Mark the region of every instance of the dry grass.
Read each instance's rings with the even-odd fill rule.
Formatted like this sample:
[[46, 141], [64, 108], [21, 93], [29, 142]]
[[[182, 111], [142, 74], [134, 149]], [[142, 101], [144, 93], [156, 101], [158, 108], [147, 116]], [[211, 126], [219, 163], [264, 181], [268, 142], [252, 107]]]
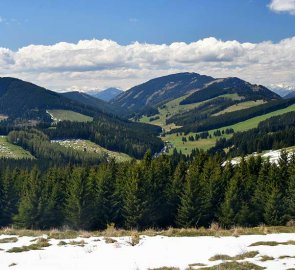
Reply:
[[18, 238], [16, 237], [6, 237], [8, 238], [4, 238], [0, 239], [0, 244], [7, 243], [14, 243], [18, 241]]
[[147, 270], [181, 270], [177, 267], [171, 267], [163, 266], [165, 267], [154, 268], [150, 268]]
[[14, 247], [6, 251], [9, 253], [17, 253], [24, 252], [32, 250], [41, 250], [46, 247], [49, 247], [50, 245], [49, 241], [47, 239], [41, 238], [37, 240], [36, 243], [26, 246], [18, 247]]
[[247, 252], [231, 257], [233, 256], [223, 255], [216, 255], [210, 258], [209, 261], [215, 261], [220, 260], [229, 261], [229, 260], [233, 261], [242, 260], [249, 258], [253, 258], [259, 254], [259, 252], [255, 251], [249, 251], [251, 252]]
[[128, 242], [131, 246], [135, 246], [139, 244], [140, 240], [140, 236], [138, 232], [133, 232], [130, 237], [130, 240]]
[[216, 223], [208, 229], [204, 228], [185, 228], [181, 229], [177, 228], [169, 228], [165, 230], [160, 230], [150, 229], [142, 231], [129, 230], [117, 229], [111, 224], [106, 230], [89, 232], [84, 231], [62, 230], [49, 230], [45, 231], [37, 230], [29, 230], [10, 228], [6, 228], [0, 229], [0, 234], [6, 235], [39, 237], [43, 235], [47, 235], [49, 239], [74, 239], [78, 237], [84, 238], [95, 237], [116, 237], [129, 236], [134, 234], [150, 236], [158, 236], [158, 235], [170, 237], [181, 237], [210, 236], [218, 237], [229, 236], [252, 235], [261, 235], [279, 233], [295, 233], [295, 226], [290, 227], [286, 226], [270, 227], [262, 226], [250, 228], [235, 227], [231, 229], [224, 229], [220, 227]]
[[109, 237], [105, 237], [104, 239], [105, 243], [110, 244], [115, 243], [118, 241], [114, 239]]
[[257, 246], [271, 246], [286, 245], [295, 245], [295, 241], [293, 240], [286, 242], [267, 241], [262, 241], [256, 242], [251, 244], [250, 247]]
[[261, 270], [266, 268], [259, 266], [252, 263], [246, 262], [226, 262], [215, 266], [202, 268], [198, 268], [199, 270], [203, 269], [201, 270]]
[[265, 255], [261, 256], [260, 262], [261, 261], [263, 262], [273, 260], [276, 258], [270, 256]]

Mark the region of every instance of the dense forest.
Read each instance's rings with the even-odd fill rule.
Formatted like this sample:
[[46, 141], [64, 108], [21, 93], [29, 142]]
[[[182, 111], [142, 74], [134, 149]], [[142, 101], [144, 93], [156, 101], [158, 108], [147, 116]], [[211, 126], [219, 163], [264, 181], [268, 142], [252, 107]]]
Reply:
[[147, 152], [142, 161], [134, 161], [118, 164], [113, 161], [93, 166], [54, 165], [42, 169], [35, 164], [34, 168], [22, 166], [13, 169], [14, 161], [0, 160], [0, 226], [7, 226], [11, 225], [22, 228], [44, 229], [68, 227], [75, 229], [84, 229], [91, 230], [104, 228], [109, 224], [114, 223], [117, 228], [133, 228], [142, 229], [146, 228], [189, 227], [208, 227], [213, 222], [217, 222], [226, 228], [234, 225], [251, 226], [262, 224], [273, 225], [285, 225], [295, 219], [295, 154], [288, 160], [288, 155], [283, 151], [277, 164], [271, 164], [268, 160], [264, 161], [259, 157], [246, 160], [242, 159], [239, 165], [233, 166], [228, 162], [223, 167], [221, 158], [217, 155], [210, 156], [205, 153], [197, 151], [190, 159], [176, 153], [171, 156], [163, 155], [155, 159], [151, 159], [151, 153]]
[[226, 148], [229, 149], [227, 156], [229, 157], [240, 156], [256, 152], [260, 152], [264, 150], [273, 150], [291, 146], [295, 146], [295, 112], [290, 112], [285, 114], [273, 117], [259, 123], [258, 127], [247, 131], [235, 133], [232, 138], [227, 140], [223, 139], [218, 140], [215, 147], [210, 150], [211, 153], [219, 152]]
[[192, 132], [199, 132], [206, 131], [223, 127], [241, 122], [252, 118], [258, 116], [262, 115], [281, 109], [285, 108], [295, 103], [295, 99], [288, 99], [284, 100], [276, 100], [250, 108], [232, 112], [225, 113], [217, 116], [212, 116], [196, 122], [195, 119], [197, 113], [198, 115], [198, 111], [194, 111], [192, 110], [190, 114], [188, 113], [190, 117], [185, 117], [185, 123], [182, 123], [181, 118], [178, 122], [176, 118], [175, 124], [182, 126], [184, 124], [185, 124], [182, 128], [176, 129], [172, 131], [174, 133], [179, 132], [183, 132], [187, 133]]
[[109, 118], [97, 116], [92, 122], [84, 122], [86, 123], [65, 121], [59, 122], [54, 129], [45, 129], [44, 132], [48, 135], [51, 140], [56, 139], [84, 139], [89, 140], [107, 149], [128, 154], [133, 157], [138, 158], [142, 158], [147, 150], [151, 149], [153, 154], [154, 153], [160, 152], [164, 145], [161, 139], [157, 137], [161, 133], [161, 128], [157, 126], [139, 123], [134, 123], [127, 120], [124, 120], [113, 117], [110, 122]]

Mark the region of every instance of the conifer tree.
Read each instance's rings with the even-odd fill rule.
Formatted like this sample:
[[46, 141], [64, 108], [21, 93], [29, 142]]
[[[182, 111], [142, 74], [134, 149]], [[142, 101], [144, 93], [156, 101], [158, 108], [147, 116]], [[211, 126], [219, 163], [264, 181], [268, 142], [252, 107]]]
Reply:
[[132, 229], [139, 228], [141, 224], [143, 212], [143, 203], [141, 199], [140, 184], [140, 171], [138, 166], [135, 166], [130, 170], [128, 180], [125, 187], [126, 188], [124, 196], [124, 202], [123, 213], [125, 224], [124, 224], [126, 228]]
[[282, 225], [282, 195], [278, 187], [273, 187], [271, 192], [266, 202], [264, 216], [267, 225], [278, 226], [278, 225]]
[[19, 227], [32, 229], [39, 228], [40, 212], [40, 201], [42, 190], [40, 171], [35, 167], [30, 174], [26, 179], [24, 179], [21, 196], [19, 205], [18, 210], [18, 214], [14, 218], [14, 224]]

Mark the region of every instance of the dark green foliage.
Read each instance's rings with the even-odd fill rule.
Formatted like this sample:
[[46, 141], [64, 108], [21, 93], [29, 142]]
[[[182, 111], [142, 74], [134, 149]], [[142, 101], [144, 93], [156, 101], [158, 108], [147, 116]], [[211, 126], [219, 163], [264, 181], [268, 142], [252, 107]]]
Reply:
[[63, 147], [58, 144], [54, 144], [50, 142], [48, 137], [40, 131], [35, 129], [27, 129], [29, 130], [15, 131], [11, 131], [8, 135], [8, 141], [14, 144], [20, 145], [25, 149], [32, 153], [36, 158], [41, 158], [57, 162], [64, 163], [70, 162], [71, 163], [97, 163], [104, 159], [99, 157], [93, 153], [82, 152], [80, 151], [76, 151], [70, 148]]
[[58, 109], [73, 110], [73, 111], [91, 116], [94, 116], [103, 113], [100, 109], [84, 105], [84, 104], [69, 99], [57, 93], [38, 86], [15, 78], [0, 78], [0, 110], [2, 114], [6, 114], [12, 119], [33, 119], [46, 122], [51, 122], [50, 116], [45, 111], [49, 109]]
[[184, 159], [182, 155], [162, 156], [152, 160], [152, 155], [149, 150], [141, 161], [134, 160], [129, 162], [117, 164], [114, 160], [94, 166], [70, 166], [61, 164], [38, 168], [36, 162], [26, 161], [17, 169], [10, 169], [16, 165], [15, 161], [0, 160], [0, 226], [7, 226], [12, 225], [23, 228], [40, 229], [61, 228], [65, 226], [75, 229], [93, 230], [103, 229], [112, 224], [120, 228], [134, 228], [138, 229], [155, 228], [167, 228], [171, 226], [188, 227], [209, 227], [212, 222], [219, 222], [223, 227], [240, 226], [256, 226], [260, 224], [273, 225], [283, 225], [294, 220], [294, 198], [295, 190], [294, 178], [295, 164], [294, 157], [288, 159], [283, 151], [278, 164], [271, 164], [259, 157], [241, 161], [238, 165], [233, 166], [229, 163], [222, 167], [222, 159], [217, 155], [211, 156], [203, 152], [198, 151], [190, 158]]
[[216, 145], [212, 151], [215, 151], [219, 149], [230, 148], [228, 156], [236, 156], [250, 154], [254, 152], [260, 152], [264, 150], [275, 149], [280, 149], [286, 147], [295, 145], [295, 112], [290, 112], [285, 114], [273, 117], [259, 123], [258, 127], [244, 132], [239, 132], [234, 134], [233, 137], [227, 140], [223, 139], [219, 140]]
[[164, 145], [161, 139], [157, 137], [161, 133], [161, 128], [156, 126], [139, 123], [134, 123], [116, 118], [104, 117], [96, 117], [93, 122], [83, 123], [64, 121], [57, 124], [56, 129], [49, 129], [45, 131], [48, 135], [50, 139], [84, 139], [89, 140], [101, 146], [114, 151], [126, 153], [136, 158], [142, 158], [147, 150], [151, 149], [153, 153], [160, 152]]
[[183, 123], [180, 121], [175, 123], [179, 125], [185, 125], [181, 128], [173, 130], [173, 133], [180, 132], [197, 132], [206, 131], [223, 127], [235, 124], [252, 118], [258, 116], [262, 115], [281, 109], [285, 108], [295, 103], [295, 99], [282, 100], [276, 100], [250, 108], [232, 112], [230, 112], [216, 116], [207, 117], [198, 121], [194, 118], [194, 114], [190, 115]]

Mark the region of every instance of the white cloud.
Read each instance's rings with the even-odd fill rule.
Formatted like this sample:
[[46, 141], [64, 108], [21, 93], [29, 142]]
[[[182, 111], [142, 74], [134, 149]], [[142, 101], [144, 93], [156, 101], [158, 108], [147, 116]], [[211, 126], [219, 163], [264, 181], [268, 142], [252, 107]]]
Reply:
[[268, 85], [282, 83], [295, 84], [295, 37], [286, 39], [276, 43], [268, 41], [260, 43], [241, 43], [237, 41], [223, 41], [212, 37], [196, 41], [191, 43], [177, 42], [170, 44], [158, 44], [134, 43], [123, 46], [111, 40], [82, 40], [75, 44], [63, 42], [48, 46], [40, 45], [30, 45], [15, 51], [5, 48], [0, 48], [0, 76], [12, 76], [28, 80], [51, 89], [63, 90], [72, 88], [89, 89], [101, 89], [112, 86], [126, 89], [137, 84], [158, 76], [179, 72], [196, 72], [217, 77], [238, 76], [251, 82]]
[[269, 7], [272, 11], [279, 12], [285, 12], [289, 13], [293, 15], [295, 15], [295, 0], [271, 0], [271, 4], [270, 2]]

